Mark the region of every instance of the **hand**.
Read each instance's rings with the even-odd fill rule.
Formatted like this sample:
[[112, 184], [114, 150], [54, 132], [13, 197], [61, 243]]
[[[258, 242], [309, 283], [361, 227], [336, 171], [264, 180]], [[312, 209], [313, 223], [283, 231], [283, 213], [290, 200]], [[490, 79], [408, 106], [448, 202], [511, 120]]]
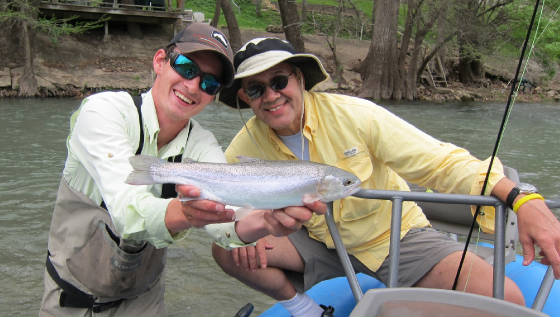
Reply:
[[313, 213], [320, 214], [324, 214], [326, 211], [326, 204], [317, 200], [315, 202], [306, 204], [305, 206], [300, 206], [288, 207], [281, 209], [272, 210], [264, 214], [267, 229], [269, 234], [276, 236], [282, 236], [287, 235], [300, 229], [303, 224], [312, 218]]
[[[233, 221], [235, 215], [233, 210], [225, 208], [225, 205], [214, 201], [206, 200], [191, 200], [182, 202], [178, 199], [174, 199], [168, 206], [165, 218], [166, 225], [171, 234], [179, 232], [191, 227], [202, 227], [208, 224], [229, 222]], [[200, 191], [197, 187], [190, 185], [176, 185], [176, 189], [179, 198], [187, 197], [195, 199], [200, 196]]]
[[265, 251], [273, 248], [273, 246], [267, 243], [266, 238], [261, 238], [263, 239], [258, 240], [255, 246], [249, 246], [231, 249], [231, 254], [234, 262], [236, 266], [239, 266], [247, 270], [254, 271], [258, 268], [266, 268], [267, 264], [267, 257]]
[[245, 242], [253, 242], [267, 235], [281, 236], [285, 236], [300, 229], [305, 222], [312, 218], [313, 213], [320, 214], [324, 214], [327, 209], [326, 204], [319, 201], [300, 206], [287, 207], [282, 209], [268, 210], [257, 210], [250, 213], [236, 223], [236, 231], [240, 239]]
[[519, 238], [523, 249], [523, 265], [528, 265], [535, 259], [535, 249], [534, 244], [537, 244], [541, 249], [540, 253], [543, 257], [542, 262], [552, 267], [556, 279], [560, 279], [560, 223], [553, 213], [549, 209], [543, 200], [534, 199], [527, 202], [520, 207], [517, 214]]

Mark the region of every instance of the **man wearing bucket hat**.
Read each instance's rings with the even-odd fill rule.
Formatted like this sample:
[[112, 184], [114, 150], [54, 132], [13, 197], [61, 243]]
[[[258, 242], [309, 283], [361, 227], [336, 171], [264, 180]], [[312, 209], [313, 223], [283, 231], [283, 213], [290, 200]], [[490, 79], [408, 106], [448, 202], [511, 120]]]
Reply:
[[228, 248], [247, 245], [242, 241], [254, 241], [266, 234], [292, 232], [311, 216], [308, 208], [294, 207], [273, 214], [267, 211], [256, 211], [236, 223], [232, 222], [234, 211], [219, 203], [207, 200], [179, 201], [176, 190], [183, 196], [195, 198], [200, 195], [199, 189], [187, 185], [175, 186], [171, 184], [144, 186], [127, 185], [125, 181], [132, 169], [128, 159], [137, 153], [177, 161], [188, 159], [209, 162], [225, 162], [225, 156], [213, 134], [200, 126], [192, 117], [204, 109], [221, 89], [231, 84], [233, 79], [232, 51], [224, 34], [209, 25], [193, 23], [177, 34], [169, 44], [155, 53], [152, 64], [156, 76], [152, 88], [137, 99], [125, 92], [103, 92], [85, 98], [80, 107], [72, 116], [70, 134], [67, 140], [68, 153], [55, 204], [49, 236], [43, 298], [39, 316], [68, 315], [161, 315], [164, 311], [163, 294], [166, 247], [183, 236], [189, 228], [207, 226], [207, 231], [223, 246]]
[[[370, 189], [409, 190], [408, 182], [445, 192], [479, 194], [489, 162], [475, 159], [464, 149], [432, 138], [376, 104], [356, 97], [309, 91], [328, 76], [317, 57], [310, 54], [297, 54], [288, 42], [273, 38], [257, 38], [246, 43], [234, 56], [236, 72], [234, 85], [221, 93], [220, 100], [233, 108], [251, 108], [254, 115], [236, 135], [225, 152], [228, 161], [236, 161], [239, 156], [254, 157], [272, 160], [309, 160], [336, 166], [354, 173], [362, 182], [362, 188]], [[314, 215], [301, 230], [286, 237], [266, 237], [255, 246], [228, 251], [214, 244], [213, 256], [226, 273], [278, 300], [294, 316], [319, 316], [324, 313], [322, 308], [303, 292], [320, 281], [344, 274], [323, 216]], [[432, 229], [421, 209], [412, 201], [403, 204], [399, 285], [450, 289], [452, 285], [463, 246]], [[348, 197], [333, 203], [334, 218], [355, 270], [369, 274], [387, 283], [391, 202]], [[527, 252], [525, 265], [534, 259], [533, 240], [544, 249], [559, 278], [560, 224], [541, 199], [529, 199], [518, 208], [520, 241], [532, 241], [524, 246]], [[466, 257], [467, 269], [462, 272], [457, 289], [492, 296], [492, 267], [479, 257], [469, 252]], [[499, 161], [490, 173], [489, 192], [510, 205], [521, 197], [514, 189], [515, 183], [505, 177]], [[512, 280], [506, 278], [505, 300], [524, 304], [522, 293]], [[493, 212], [487, 212], [479, 218], [481, 227], [493, 230]], [[540, 235], [541, 229], [548, 234]], [[467, 284], [468, 275], [473, 276]]]

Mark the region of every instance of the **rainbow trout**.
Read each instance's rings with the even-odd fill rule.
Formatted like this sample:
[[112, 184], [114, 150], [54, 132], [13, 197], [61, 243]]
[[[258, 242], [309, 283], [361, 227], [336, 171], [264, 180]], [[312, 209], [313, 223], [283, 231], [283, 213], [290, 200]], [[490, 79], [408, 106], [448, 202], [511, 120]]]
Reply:
[[313, 162], [289, 160], [285, 161], [270, 161], [244, 158], [242, 162], [229, 164], [223, 163], [207, 163], [191, 161], [184, 163], [171, 163], [152, 156], [139, 155], [131, 157], [129, 161], [134, 169], [125, 181], [129, 184], [144, 185], [160, 183], [169, 183], [194, 185], [200, 189], [201, 193], [200, 199], [206, 199], [216, 201], [228, 205], [245, 207], [247, 209], [275, 209], [291, 206], [302, 206], [304, 202], [308, 203], [319, 200], [328, 202], [343, 198], [357, 192], [361, 183], [359, 179], [351, 173], [332, 166]]

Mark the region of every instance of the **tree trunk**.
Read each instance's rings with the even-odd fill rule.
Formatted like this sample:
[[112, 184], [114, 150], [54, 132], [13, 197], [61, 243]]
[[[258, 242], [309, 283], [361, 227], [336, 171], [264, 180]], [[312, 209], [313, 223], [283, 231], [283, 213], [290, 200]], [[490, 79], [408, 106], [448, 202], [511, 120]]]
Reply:
[[284, 31], [286, 38], [294, 47], [297, 52], [304, 52], [305, 50], [303, 38], [301, 34], [301, 22], [300, 24], [297, 8], [295, 1], [289, 0], [278, 0], [279, 7]]
[[219, 22], [221, 11], [221, 0], [216, 0], [215, 2], [215, 6], [214, 15], [210, 23], [210, 25], [216, 28], [217, 28]]
[[256, 0], [255, 3], [256, 16], [260, 18], [261, 16], [262, 18], [262, 0]]
[[307, 2], [306, 0], [302, 0], [301, 3], [301, 22], [304, 23], [306, 22], [306, 16], [307, 18], [306, 11]]
[[[21, 77], [18, 82], [19, 87], [18, 96], [25, 97], [29, 97], [38, 95], [38, 86], [36, 78], [34, 73], [33, 60], [33, 48], [31, 42], [32, 32], [26, 20], [21, 20], [21, 32], [23, 44], [24, 60], [24, 68], [23, 73]], [[32, 14], [24, 11], [26, 10], [25, 6], [21, 6], [22, 15], [27, 16]]]
[[475, 82], [475, 75], [473, 71], [472, 65], [475, 61], [473, 53], [473, 49], [463, 41], [460, 34], [458, 41], [459, 43], [459, 64], [458, 62], [459, 79], [461, 83], [468, 84]]
[[379, 0], [375, 1], [374, 20], [374, 27], [371, 44], [368, 54], [368, 61], [363, 71], [364, 77], [363, 85], [359, 92], [360, 97], [376, 99], [391, 99], [393, 94], [394, 80], [394, 76], [397, 72], [396, 66], [397, 58], [397, 47], [396, 43], [397, 35], [399, 0]]
[[344, 82], [343, 73], [343, 67], [338, 57], [337, 52], [336, 43], [337, 37], [340, 31], [342, 21], [343, 1], [345, 0], [339, 0], [339, 4], [337, 10], [337, 14], [336, 19], [334, 23], [334, 30], [332, 34], [332, 40], [329, 39], [327, 35], [327, 42], [332, 52], [335, 66], [335, 69], [332, 77], [333, 81], [337, 83], [339, 87]]
[[240, 31], [235, 14], [231, 7], [230, 0], [221, 0], [221, 4], [224, 15], [228, 28], [228, 32], [230, 43], [232, 47], [233, 52], [237, 52], [237, 51], [242, 45], [241, 35]]
[[482, 73], [479, 49], [485, 41], [483, 32], [477, 32], [472, 30], [483, 30], [482, 26], [488, 25], [484, 17], [484, 13], [487, 9], [484, 3], [474, 0], [465, 0], [456, 5], [456, 14], [465, 18], [468, 23], [458, 24], [459, 31], [458, 35], [459, 55], [459, 78], [462, 83], [469, 84], [478, 81]]
[[[419, 62], [421, 65], [421, 55], [423, 48], [423, 43], [426, 36], [429, 33], [441, 16], [442, 9], [438, 6], [430, 6], [423, 8], [424, 0], [408, 0], [408, 10], [399, 57], [399, 72], [400, 76], [399, 81], [395, 86], [401, 89], [396, 89], [394, 95], [396, 100], [404, 99], [409, 100], [414, 100], [417, 95], [418, 74], [419, 70]], [[414, 45], [410, 53], [408, 44], [412, 41]], [[406, 55], [410, 56], [407, 62], [405, 62]]]
[[401, 41], [400, 50], [398, 49], [397, 67], [397, 71], [394, 76], [393, 99], [398, 100], [403, 99], [403, 95], [408, 95], [408, 74], [406, 64], [406, 59], [408, 55], [410, 42], [412, 37], [414, 21], [417, 8], [413, 0], [407, 0], [407, 14]]

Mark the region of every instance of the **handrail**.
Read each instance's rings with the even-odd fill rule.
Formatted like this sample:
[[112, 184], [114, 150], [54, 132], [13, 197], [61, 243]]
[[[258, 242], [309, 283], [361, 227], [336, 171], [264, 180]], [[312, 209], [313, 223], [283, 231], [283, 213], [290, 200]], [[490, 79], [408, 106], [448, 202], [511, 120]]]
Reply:
[[[403, 201], [432, 202], [489, 206], [495, 206], [495, 218], [494, 262], [493, 283], [493, 296], [500, 299], [504, 299], [505, 268], [505, 205], [499, 200], [492, 196], [484, 196], [402, 191], [372, 190], [361, 189], [352, 196], [361, 198], [392, 200], [392, 210], [389, 259], [390, 263], [388, 287], [396, 287], [398, 283], [398, 270], [402, 205]], [[347, 251], [342, 242], [333, 217], [333, 204], [329, 202], [325, 216], [328, 228], [343, 266], [356, 302], [362, 298], [363, 294], [350, 261]], [[533, 309], [542, 310], [553, 284], [552, 271], [550, 266], [538, 292]], [[545, 201], [550, 208], [560, 207], [560, 201]]]

